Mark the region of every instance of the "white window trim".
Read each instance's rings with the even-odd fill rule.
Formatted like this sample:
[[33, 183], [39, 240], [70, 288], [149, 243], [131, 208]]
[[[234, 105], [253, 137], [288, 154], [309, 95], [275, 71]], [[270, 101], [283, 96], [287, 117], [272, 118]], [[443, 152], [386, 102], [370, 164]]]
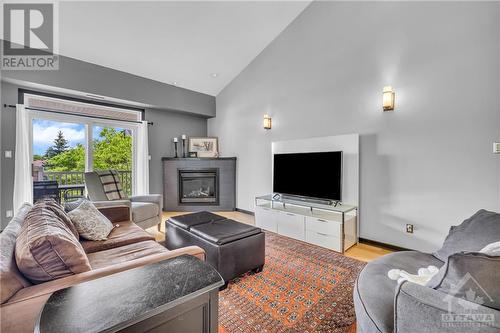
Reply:
[[32, 160], [33, 154], [33, 120], [38, 119], [72, 123], [77, 123], [85, 125], [86, 140], [85, 145], [85, 171], [88, 172], [93, 171], [92, 151], [93, 126], [101, 126], [118, 127], [131, 130], [132, 134], [132, 195], [136, 194], [137, 178], [135, 174], [137, 157], [137, 131], [139, 124], [135, 124], [130, 122], [104, 119], [96, 119], [89, 117], [85, 117], [67, 114], [57, 114], [48, 112], [32, 110], [27, 110], [30, 120], [30, 155]]
[[[51, 96], [47, 96], [25, 92], [23, 96], [25, 107], [30, 108], [58, 112], [70, 115], [81, 115], [86, 117], [90, 117], [103, 113], [100, 118], [121, 121], [141, 121], [142, 112], [138, 110], [133, 110], [116, 106], [96, 104], [89, 102], [79, 101]], [[35, 104], [40, 101], [49, 103], [47, 105]], [[87, 114], [88, 109], [93, 110], [93, 113]], [[108, 112], [114, 113], [115, 117]], [[51, 102], [54, 105], [50, 105]]]

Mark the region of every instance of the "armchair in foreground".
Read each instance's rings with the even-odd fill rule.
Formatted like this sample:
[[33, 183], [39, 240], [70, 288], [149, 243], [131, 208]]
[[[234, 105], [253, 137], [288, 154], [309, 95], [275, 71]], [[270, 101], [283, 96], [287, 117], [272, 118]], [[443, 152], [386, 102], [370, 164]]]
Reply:
[[[358, 277], [354, 290], [354, 300], [358, 333], [370, 332], [451, 332], [500, 332], [500, 258], [499, 253], [488, 248], [498, 248], [500, 237], [500, 213], [481, 210], [458, 226], [453, 226], [441, 249], [432, 254], [415, 251], [405, 251], [388, 254], [367, 264]], [[431, 264], [441, 269], [425, 286], [406, 281], [399, 284], [387, 276], [389, 270], [396, 268], [412, 273]]]

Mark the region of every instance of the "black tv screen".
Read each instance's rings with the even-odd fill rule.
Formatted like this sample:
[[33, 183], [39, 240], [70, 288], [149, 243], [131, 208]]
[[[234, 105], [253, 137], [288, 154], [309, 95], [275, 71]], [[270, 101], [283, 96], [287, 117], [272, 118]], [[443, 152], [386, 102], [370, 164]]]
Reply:
[[283, 154], [274, 154], [273, 181], [273, 192], [281, 194], [335, 200], [341, 201], [342, 175], [342, 151], [336, 151], [334, 152], [289, 153]]

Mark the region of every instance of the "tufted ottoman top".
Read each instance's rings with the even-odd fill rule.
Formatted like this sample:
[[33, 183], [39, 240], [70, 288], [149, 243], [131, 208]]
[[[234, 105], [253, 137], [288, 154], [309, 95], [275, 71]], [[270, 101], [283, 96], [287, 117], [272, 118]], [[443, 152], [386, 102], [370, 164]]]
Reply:
[[171, 217], [170, 217], [168, 221], [173, 224], [181, 228], [186, 230], [190, 230], [194, 226], [202, 224], [216, 221], [225, 220], [226, 218], [222, 216], [218, 215], [205, 211], [199, 212]]

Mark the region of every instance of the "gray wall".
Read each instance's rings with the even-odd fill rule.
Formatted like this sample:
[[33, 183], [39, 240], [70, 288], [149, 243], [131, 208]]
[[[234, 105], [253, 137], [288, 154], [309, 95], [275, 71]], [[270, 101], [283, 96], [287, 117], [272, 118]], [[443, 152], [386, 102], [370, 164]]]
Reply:
[[5, 108], [3, 104], [17, 104], [17, 91], [18, 87], [1, 81], [1, 106], [0, 120], [1, 154], [0, 158], [1, 170], [0, 205], [1, 209], [0, 224], [1, 229], [4, 228], [10, 219], [6, 218], [6, 210], [12, 210], [12, 202], [14, 178], [14, 158], [5, 158], [5, 150], [15, 151], [15, 146], [16, 118], [15, 109], [9, 108]]
[[[3, 160], [2, 159], [4, 155], [2, 149], [1, 151], [2, 145], [2, 137], [3, 133], [2, 128], [2, 116], [3, 104], [2, 106], [3, 100], [2, 95], [3, 93], [1, 85], [1, 81], [0, 84], [0, 222], [3, 211], [2, 206], [2, 192], [3, 188], [2, 184], [3, 184], [2, 180], [3, 176], [2, 171]], [[0, 223], [0, 229], [4, 229], [3, 228]]]
[[[313, 3], [231, 83], [216, 97], [217, 117], [209, 120], [209, 135], [219, 136], [222, 155], [238, 157], [238, 178], [237, 207], [253, 211], [253, 196], [271, 192], [271, 141], [353, 133], [360, 133], [360, 181], [361, 237], [419, 250], [434, 250], [443, 240], [451, 225], [457, 224], [480, 208], [500, 211], [500, 155], [492, 155], [492, 142], [500, 138], [500, 3], [368, 2], [317, 2]], [[382, 113], [382, 87], [390, 84], [396, 89], [396, 111]], [[262, 117], [266, 112], [273, 116], [273, 128], [269, 131], [262, 129]], [[415, 233], [411, 235], [404, 232], [406, 222], [415, 224]]]
[[[184, 134], [195, 136], [204, 136], [207, 132], [207, 125], [206, 118], [185, 113], [174, 111], [155, 109], [146, 109], [146, 120], [155, 122], [149, 129], [149, 149], [151, 157], [150, 166], [150, 193], [162, 193], [162, 183], [161, 156], [173, 156], [173, 147], [171, 144], [172, 138]], [[10, 159], [6, 159], [3, 152], [6, 150], [15, 150], [15, 109], [2, 107], [4, 103], [9, 104], [16, 104], [18, 99], [18, 92], [19, 86], [5, 82], [1, 82], [1, 103], [2, 103], [0, 116], [1, 132], [1, 184], [0, 190], [1, 214], [1, 228], [3, 229], [10, 219], [6, 219], [6, 210], [12, 210], [12, 201], [14, 177], [14, 158]]]
[[0, 225], [2, 229], [8, 222], [6, 211], [12, 209], [12, 200], [14, 169], [14, 159], [5, 159], [3, 151], [8, 150], [15, 151], [15, 113], [13, 109], [3, 108], [3, 104], [16, 104], [18, 99], [18, 88], [22, 87], [35, 90], [80, 96], [86, 94], [94, 94], [116, 100], [125, 101], [150, 107], [147, 112], [156, 124], [150, 137], [152, 161], [151, 166], [151, 190], [161, 194], [161, 186], [157, 183], [161, 180], [160, 163], [160, 153], [168, 152], [167, 148], [161, 146], [161, 142], [165, 142], [165, 138], [178, 133], [192, 133], [198, 135], [206, 135], [206, 117], [215, 116], [215, 98], [211, 96], [97, 65], [60, 55], [59, 71], [1, 71], [1, 112], [0, 119], [2, 156], [0, 158], [1, 181], [0, 192]]
[[10, 80], [20, 84], [38, 84], [54, 88], [70, 90], [141, 103], [156, 108], [182, 111], [209, 117], [215, 115], [215, 97], [192, 91], [131, 74], [64, 56], [60, 56], [59, 70], [53, 71], [34, 71], [28, 70], [2, 71], [1, 75], [4, 80]]
[[[188, 136], [207, 136], [207, 122], [205, 118], [186, 115], [181, 113], [169, 112], [162, 110], [146, 109], [146, 120], [154, 122], [154, 125], [149, 127], [149, 152], [151, 156], [150, 165], [150, 193], [163, 193], [163, 171], [161, 157], [174, 157], [174, 146], [172, 141], [174, 137], [178, 137], [180, 142], [182, 133]], [[182, 153], [181, 143], [179, 143], [178, 151], [180, 157]]]

